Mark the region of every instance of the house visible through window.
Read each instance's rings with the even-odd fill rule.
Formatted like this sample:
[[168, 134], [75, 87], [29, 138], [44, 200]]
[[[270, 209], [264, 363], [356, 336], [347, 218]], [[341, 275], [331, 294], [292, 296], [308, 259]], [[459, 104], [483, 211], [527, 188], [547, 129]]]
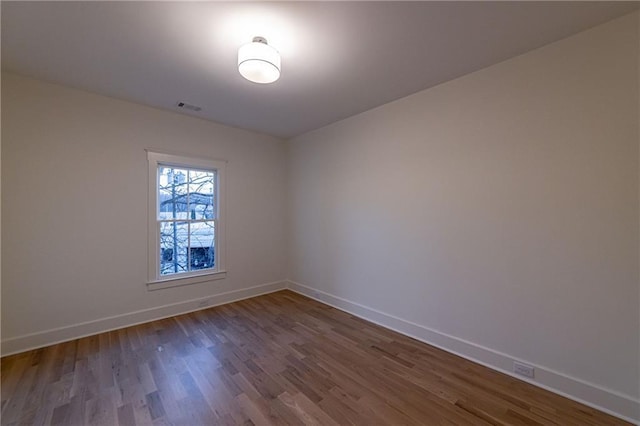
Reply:
[[160, 275], [166, 275], [205, 269], [215, 269], [215, 189], [216, 171], [179, 168], [158, 164], [158, 209], [159, 237], [161, 254]]
[[150, 282], [199, 275], [221, 271], [220, 265], [221, 257], [220, 250], [222, 241], [220, 237], [221, 221], [220, 213], [221, 185], [224, 168], [224, 162], [209, 160], [193, 159], [149, 152], [151, 203], [153, 199], [153, 223], [150, 223], [150, 267]]

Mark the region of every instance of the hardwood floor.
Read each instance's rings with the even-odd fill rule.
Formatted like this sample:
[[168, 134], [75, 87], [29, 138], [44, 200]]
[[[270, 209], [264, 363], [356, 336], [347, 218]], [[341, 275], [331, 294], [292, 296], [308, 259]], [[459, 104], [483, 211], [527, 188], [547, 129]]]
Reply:
[[623, 421], [352, 316], [289, 291], [283, 291], [231, 304], [105, 333], [3, 358], [1, 364], [1, 425], [45, 424], [60, 425], [164, 425], [272, 424], [372, 425], [381, 424], [461, 425], [546, 424], [573, 425], [621, 425]]

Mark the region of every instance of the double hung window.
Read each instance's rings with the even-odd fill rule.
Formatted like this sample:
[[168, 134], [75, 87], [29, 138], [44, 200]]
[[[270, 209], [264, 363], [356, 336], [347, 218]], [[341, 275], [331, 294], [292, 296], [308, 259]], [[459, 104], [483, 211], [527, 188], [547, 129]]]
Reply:
[[222, 214], [225, 161], [184, 157], [152, 152], [148, 152], [149, 168], [149, 288], [157, 288], [194, 283], [224, 277], [222, 263], [224, 259], [224, 226]]

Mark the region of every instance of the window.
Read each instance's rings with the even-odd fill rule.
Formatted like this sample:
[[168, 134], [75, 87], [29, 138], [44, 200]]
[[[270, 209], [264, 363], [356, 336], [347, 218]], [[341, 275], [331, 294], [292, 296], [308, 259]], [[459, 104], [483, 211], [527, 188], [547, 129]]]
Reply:
[[148, 285], [150, 289], [162, 288], [224, 278], [226, 274], [223, 267], [224, 249], [223, 197], [224, 189], [224, 171], [226, 163], [223, 161], [184, 157], [148, 151], [149, 169], [149, 278]]

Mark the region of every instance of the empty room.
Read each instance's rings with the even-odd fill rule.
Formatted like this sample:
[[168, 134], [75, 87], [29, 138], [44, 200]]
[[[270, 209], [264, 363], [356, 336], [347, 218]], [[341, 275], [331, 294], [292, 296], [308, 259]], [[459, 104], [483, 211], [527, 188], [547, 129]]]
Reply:
[[1, 35], [1, 242], [0, 425], [37, 425], [611, 425], [640, 424], [640, 2], [482, 2], [305, 2], [1, 1]]

